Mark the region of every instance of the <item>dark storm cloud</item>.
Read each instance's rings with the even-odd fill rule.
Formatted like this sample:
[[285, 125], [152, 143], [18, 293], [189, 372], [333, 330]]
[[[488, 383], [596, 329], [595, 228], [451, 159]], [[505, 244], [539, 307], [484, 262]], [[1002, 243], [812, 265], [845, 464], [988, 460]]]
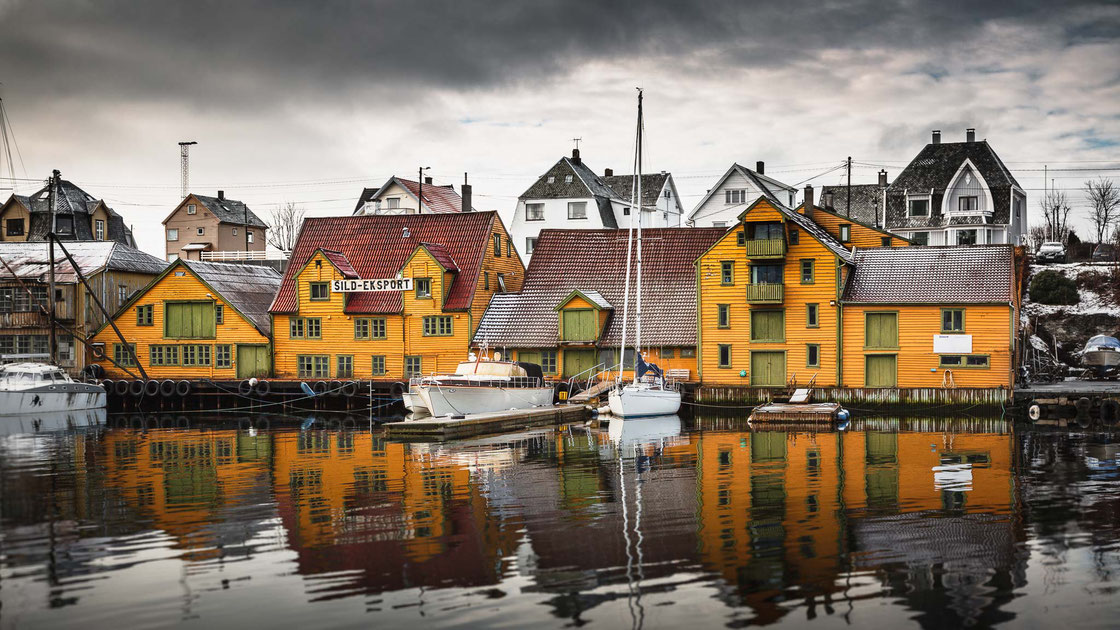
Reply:
[[[379, 86], [381, 98], [406, 97], [409, 88], [433, 86], [474, 89], [565, 77], [586, 60], [656, 55], [684, 66], [702, 52], [707, 63], [781, 66], [823, 48], [943, 48], [973, 37], [991, 19], [1032, 21], [1055, 18], [1051, 2], [931, 2], [860, 0], [846, 2], [792, 1], [777, 3], [662, 0], [605, 3], [585, 0], [394, 2], [68, 2], [0, 0], [0, 79], [26, 99], [148, 99], [185, 101], [196, 107], [262, 107], [292, 99], [333, 99]], [[1088, 20], [1070, 27], [1070, 39], [1116, 35], [1115, 16], [1110, 21]], [[1061, 9], [1066, 16], [1074, 10], [1068, 2]]]

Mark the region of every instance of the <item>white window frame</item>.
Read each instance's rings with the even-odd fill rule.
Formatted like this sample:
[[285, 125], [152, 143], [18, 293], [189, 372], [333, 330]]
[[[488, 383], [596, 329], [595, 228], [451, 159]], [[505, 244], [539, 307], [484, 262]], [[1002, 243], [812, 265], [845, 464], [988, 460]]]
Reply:
[[[544, 210], [544, 203], [538, 203], [525, 203], [525, 221], [545, 221]], [[539, 214], [535, 214], [532, 210], [539, 210]]]
[[[573, 201], [568, 203], [568, 213], [567, 215], [569, 220], [585, 220], [588, 218], [587, 209], [587, 201]], [[582, 208], [582, 216], [573, 216], [573, 210]]]
[[101, 219], [95, 219], [95, 240], [105, 240], [105, 221]]
[[398, 209], [401, 207], [400, 204], [401, 199], [398, 197], [391, 197], [386, 200], [386, 205], [388, 209]]
[[186, 208], [186, 213], [189, 215], [194, 215], [197, 213], [197, 209], [195, 204], [188, 204]]
[[177, 228], [168, 228], [167, 233], [167, 242], [177, 242], [179, 237]]
[[537, 240], [537, 237], [526, 237], [526, 241], [525, 254], [529, 255], [533, 254]]
[[747, 194], [747, 189], [725, 189], [725, 205], [739, 205], [746, 202]]
[[232, 236], [237, 236], [238, 234], [238, 229], [237, 227], [233, 227], [232, 230]]
[[196, 235], [200, 236], [204, 236], [205, 234], [205, 228], [203, 227], [197, 227], [196, 230]]
[[571, 175], [566, 175], [565, 178], [565, 183], [569, 183], [569, 184], [573, 182], [573, 176]]
[[252, 230], [247, 230], [246, 233], [246, 239], [248, 244], [252, 244], [255, 242], [254, 238], [254, 234]]
[[[932, 202], [931, 195], [907, 195], [906, 202], [906, 216], [910, 217], [927, 218], [931, 216], [931, 210]], [[920, 202], [924, 201], [926, 205], [926, 210], [925, 214], [915, 214], [913, 211], [913, 202]]]

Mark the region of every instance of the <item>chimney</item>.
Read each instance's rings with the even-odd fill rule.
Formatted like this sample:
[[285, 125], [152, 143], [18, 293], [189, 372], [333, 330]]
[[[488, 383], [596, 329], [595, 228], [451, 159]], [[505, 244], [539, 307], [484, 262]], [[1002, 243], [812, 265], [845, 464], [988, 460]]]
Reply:
[[822, 199], [821, 206], [827, 210], [830, 210], [834, 208], [834, 195], [833, 191], [827, 191], [822, 193]]
[[975, 142], [975, 128], [967, 128], [966, 131], [966, 142], [971, 143]]
[[936, 145], [941, 143], [941, 130], [933, 130], [932, 135], [932, 144]]
[[609, 168], [604, 169], [604, 175], [605, 177], [609, 177], [613, 176], [613, 169]]
[[470, 212], [473, 210], [472, 201], [472, 186], [467, 183], [467, 173], [464, 173], [464, 182], [462, 186], [461, 195], [462, 204], [461, 207], [461, 212]]
[[432, 185], [433, 183], [432, 177], [428, 176], [427, 175], [424, 179], [424, 183], [427, 185]]
[[222, 190], [218, 190], [217, 193], [217, 197], [220, 201], [225, 199], [224, 191]]
[[581, 164], [580, 152], [578, 148], [574, 149], [573, 148], [571, 160], [574, 164]]
[[804, 210], [803, 214], [807, 217], [811, 219], [813, 218], [814, 202], [814, 190], [812, 185], [806, 185], [804, 189], [804, 199], [803, 204]]
[[887, 173], [885, 169], [881, 169], [878, 174], [878, 184], [880, 188], [886, 188], [888, 185], [887, 177]]
[[756, 163], [756, 167], [755, 171], [759, 174], [765, 174], [764, 170], [765, 166], [765, 165], [764, 161], [757, 161]]

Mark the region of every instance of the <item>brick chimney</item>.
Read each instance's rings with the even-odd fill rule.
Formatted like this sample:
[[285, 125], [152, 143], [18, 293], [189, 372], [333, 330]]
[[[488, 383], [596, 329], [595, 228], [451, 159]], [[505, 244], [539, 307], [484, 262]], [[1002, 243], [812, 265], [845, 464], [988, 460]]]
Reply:
[[464, 182], [461, 191], [461, 203], [462, 201], [461, 210], [463, 212], [470, 212], [473, 210], [472, 201], [473, 193], [472, 186], [467, 181], [467, 173], [464, 173]]
[[613, 176], [613, 169], [609, 168], [604, 169], [604, 175], [605, 177], [609, 177]]
[[225, 195], [223, 190], [218, 190], [217, 193], [217, 197], [220, 201], [225, 199]]
[[880, 188], [886, 188], [888, 185], [887, 176], [887, 172], [884, 168], [878, 172], [878, 184]]
[[571, 162], [578, 165], [581, 164], [580, 152], [578, 148], [572, 150]]
[[765, 174], [765, 165], [764, 161], [756, 161], [756, 167], [755, 171], [759, 174]]
[[811, 219], [813, 218], [813, 213], [815, 205], [814, 192], [812, 185], [806, 185], [804, 189], [804, 199], [803, 206], [804, 210], [803, 214], [807, 217]]
[[966, 131], [966, 142], [971, 143], [975, 142], [975, 128], [967, 128]]
[[933, 130], [932, 135], [932, 144], [936, 145], [941, 143], [941, 130]]

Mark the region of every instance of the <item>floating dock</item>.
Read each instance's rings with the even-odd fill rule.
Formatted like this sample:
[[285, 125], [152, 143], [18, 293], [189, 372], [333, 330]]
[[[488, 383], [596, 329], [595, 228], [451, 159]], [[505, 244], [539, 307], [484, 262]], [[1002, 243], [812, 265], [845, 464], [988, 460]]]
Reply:
[[436, 440], [462, 438], [523, 429], [534, 426], [551, 425], [582, 421], [590, 417], [587, 408], [577, 405], [558, 405], [552, 407], [503, 411], [468, 415], [460, 418], [446, 417], [432, 417], [385, 424], [386, 436], [390, 439], [415, 439]]
[[837, 422], [839, 413], [842, 408], [838, 403], [830, 402], [828, 403], [804, 403], [800, 404], [788, 403], [771, 403], [755, 408], [748, 419], [751, 424], [764, 423], [797, 424], [831, 424]]

